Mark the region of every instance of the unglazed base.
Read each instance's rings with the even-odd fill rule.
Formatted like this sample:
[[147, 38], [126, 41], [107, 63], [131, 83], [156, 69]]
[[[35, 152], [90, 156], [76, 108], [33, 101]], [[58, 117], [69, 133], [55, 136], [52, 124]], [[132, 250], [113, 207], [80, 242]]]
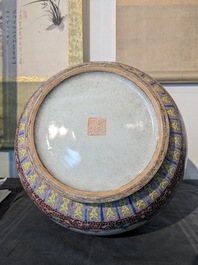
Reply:
[[135, 178], [144, 170], [151, 160], [156, 149], [158, 138], [158, 129], [159, 127], [157, 117], [151, 102], [147, 96], [137, 85], [125, 78], [112, 73], [98, 72], [91, 72], [72, 77], [62, 82], [47, 95], [40, 108], [35, 121], [35, 141], [38, 154], [43, 164], [50, 173], [59, 181], [68, 186], [79, 190], [95, 192], [113, 190], [125, 185]]

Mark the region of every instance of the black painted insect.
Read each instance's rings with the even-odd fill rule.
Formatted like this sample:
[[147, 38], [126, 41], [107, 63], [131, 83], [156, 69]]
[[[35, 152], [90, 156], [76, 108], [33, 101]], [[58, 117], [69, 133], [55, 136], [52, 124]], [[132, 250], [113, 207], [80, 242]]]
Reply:
[[61, 13], [59, 5], [60, 4], [60, 0], [56, 1], [57, 0], [35, 0], [37, 1], [33, 1], [25, 5], [28, 5], [37, 3], [41, 3], [42, 7], [43, 10], [48, 13], [49, 18], [52, 23], [49, 27], [46, 28], [46, 30], [51, 30], [55, 28], [60, 28], [58, 29], [62, 30], [64, 29], [64, 25], [63, 23], [65, 19], [65, 16], [62, 16]]

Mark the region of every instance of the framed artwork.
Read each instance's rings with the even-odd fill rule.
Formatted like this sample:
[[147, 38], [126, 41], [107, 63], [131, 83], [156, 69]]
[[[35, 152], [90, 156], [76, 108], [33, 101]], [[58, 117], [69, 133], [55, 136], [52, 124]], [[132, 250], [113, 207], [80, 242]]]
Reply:
[[82, 0], [42, 0], [38, 1], [24, 0], [3, 0], [0, 7], [2, 24], [1, 31], [2, 54], [1, 59], [1, 77], [0, 100], [0, 148], [9, 148], [13, 147], [16, 125], [22, 111], [27, 101], [39, 86], [51, 76], [68, 67], [83, 62], [82, 12]]
[[197, 50], [198, 44], [198, 0], [117, 0], [116, 5], [116, 20], [116, 60], [122, 63], [129, 64], [146, 72], [159, 81], [166, 83], [187, 83], [198, 82], [198, 54]]

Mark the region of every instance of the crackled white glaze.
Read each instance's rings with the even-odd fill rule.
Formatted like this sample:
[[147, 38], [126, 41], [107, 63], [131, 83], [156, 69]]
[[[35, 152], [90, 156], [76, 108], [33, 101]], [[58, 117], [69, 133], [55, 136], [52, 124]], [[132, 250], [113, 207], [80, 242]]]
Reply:
[[[61, 83], [49, 93], [39, 109], [35, 122], [35, 143], [38, 154], [43, 164], [52, 176], [64, 184], [73, 188], [85, 191], [108, 191], [121, 187], [134, 179], [144, 170], [151, 160], [155, 152], [158, 141], [158, 136], [159, 126], [156, 114], [152, 104], [146, 94], [134, 83], [125, 78], [112, 73], [104, 72], [90, 72], [77, 75], [66, 80]], [[88, 125], [90, 117], [102, 122], [103, 130], [97, 130], [92, 134]]]

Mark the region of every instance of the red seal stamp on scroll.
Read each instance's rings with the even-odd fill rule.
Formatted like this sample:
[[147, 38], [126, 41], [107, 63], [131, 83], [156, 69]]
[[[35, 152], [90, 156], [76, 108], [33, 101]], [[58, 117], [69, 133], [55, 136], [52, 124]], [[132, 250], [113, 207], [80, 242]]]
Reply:
[[106, 118], [89, 118], [88, 121], [88, 135], [91, 136], [102, 136], [106, 135]]

